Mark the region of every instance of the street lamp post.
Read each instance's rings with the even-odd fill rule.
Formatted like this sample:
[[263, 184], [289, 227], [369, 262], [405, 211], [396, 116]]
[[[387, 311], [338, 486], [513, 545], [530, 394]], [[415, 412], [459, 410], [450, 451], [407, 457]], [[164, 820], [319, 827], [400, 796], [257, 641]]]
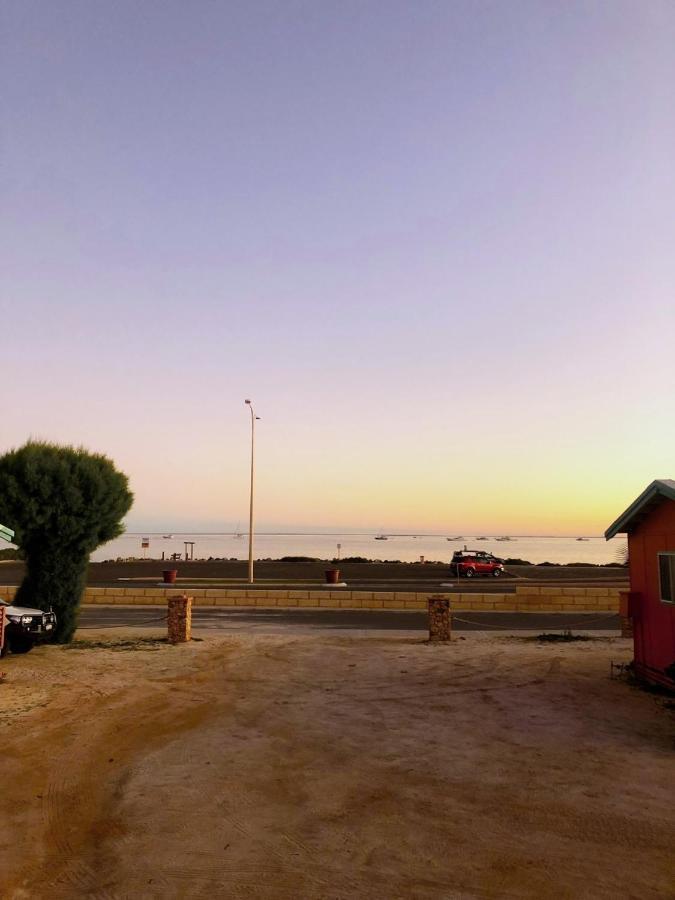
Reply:
[[251, 417], [251, 454], [250, 477], [250, 502], [249, 525], [249, 548], [248, 571], [248, 583], [252, 584], [254, 580], [253, 569], [253, 521], [254, 487], [254, 459], [255, 437], [255, 421], [260, 419], [255, 414], [250, 398], [244, 401], [249, 406]]

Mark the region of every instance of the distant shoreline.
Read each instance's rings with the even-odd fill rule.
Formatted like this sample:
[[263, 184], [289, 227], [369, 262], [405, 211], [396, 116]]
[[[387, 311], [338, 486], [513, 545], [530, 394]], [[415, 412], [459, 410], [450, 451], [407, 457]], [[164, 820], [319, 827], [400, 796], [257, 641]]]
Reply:
[[[254, 559], [255, 564], [287, 564], [300, 565], [319, 564], [339, 567], [350, 566], [375, 566], [379, 565], [398, 566], [412, 566], [420, 569], [436, 566], [448, 568], [451, 563], [441, 560], [426, 560], [422, 562], [410, 562], [396, 559], [362, 558], [347, 557], [343, 559], [310, 557], [303, 558], [283, 557], [277, 558], [263, 557]], [[245, 557], [219, 557], [197, 558], [190, 560], [172, 560], [159, 557], [117, 557], [117, 558], [98, 561], [94, 565], [159, 564], [169, 566], [204, 564], [233, 564], [247, 562]], [[627, 568], [619, 562], [596, 563], [579, 561], [564, 563], [548, 562], [536, 563], [518, 558], [505, 557], [504, 564], [510, 566], [540, 568], [564, 568], [568, 567], [581, 568]]]
[[[254, 535], [262, 537], [269, 536], [296, 537], [349, 537], [374, 538], [379, 534], [384, 534], [388, 539], [405, 538], [426, 538], [444, 540], [454, 543], [461, 542], [457, 540], [450, 540], [448, 535], [440, 533], [414, 532], [405, 533], [385, 531], [379, 532], [375, 530], [362, 532], [342, 531], [333, 532], [313, 531], [261, 531], [255, 530]], [[156, 537], [162, 539], [169, 534], [174, 538], [189, 536], [206, 537], [231, 537], [239, 534], [248, 538], [248, 531], [181, 531], [166, 529], [159, 531], [125, 531], [117, 540], [127, 537]], [[574, 533], [565, 535], [527, 534], [510, 534], [507, 543], [522, 540], [575, 540], [581, 538], [588, 540], [605, 540], [604, 535], [586, 535]], [[480, 540], [502, 542], [502, 538], [488, 535]], [[460, 539], [462, 541], [475, 541], [479, 536], [470, 534]]]

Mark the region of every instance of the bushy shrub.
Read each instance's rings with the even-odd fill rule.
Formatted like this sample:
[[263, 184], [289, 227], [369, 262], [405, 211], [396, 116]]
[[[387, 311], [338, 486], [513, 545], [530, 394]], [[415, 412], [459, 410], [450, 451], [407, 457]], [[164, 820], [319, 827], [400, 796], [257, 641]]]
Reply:
[[527, 566], [534, 565], [529, 561], [518, 558], [508, 558], [503, 560], [505, 565], [520, 566]]
[[369, 559], [364, 557], [358, 556], [351, 556], [349, 557], [345, 557], [341, 559], [334, 558], [332, 561], [335, 563], [368, 563], [371, 561]]
[[16, 531], [15, 541], [26, 557], [26, 573], [15, 598], [16, 605], [44, 609], [53, 608], [58, 618], [54, 639], [60, 643], [69, 642], [76, 628], [80, 600], [85, 584], [89, 555], [99, 546], [123, 533], [122, 520], [134, 501], [126, 478], [106, 456], [90, 453], [81, 448], [30, 441], [22, 447], [0, 457], [0, 521]]
[[320, 561], [316, 558], [305, 556], [285, 556], [279, 559], [280, 562], [289, 562], [293, 563], [304, 562], [315, 562]]

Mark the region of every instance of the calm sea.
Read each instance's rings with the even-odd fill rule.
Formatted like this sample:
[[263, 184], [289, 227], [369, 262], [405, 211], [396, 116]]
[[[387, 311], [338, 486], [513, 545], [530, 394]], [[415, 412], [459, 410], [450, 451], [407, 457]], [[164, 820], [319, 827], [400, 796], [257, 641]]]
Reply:
[[[625, 539], [617, 538], [607, 542], [604, 538], [592, 537], [582, 540], [566, 537], [514, 537], [509, 541], [499, 541], [489, 535], [485, 541], [468, 535], [457, 541], [448, 541], [445, 536], [430, 535], [408, 536], [389, 535], [386, 541], [376, 540], [374, 534], [261, 534], [255, 535], [254, 554], [256, 559], [277, 559], [286, 556], [306, 556], [324, 559], [353, 556], [382, 560], [418, 561], [422, 555], [429, 561], [448, 561], [455, 550], [464, 548], [487, 550], [503, 558], [519, 558], [535, 563], [548, 561], [562, 564], [580, 562], [599, 564], [618, 561], [626, 545]], [[122, 558], [167, 558], [173, 553], [185, 553], [184, 541], [194, 542], [194, 559], [223, 558], [247, 559], [248, 553], [248, 536], [238, 538], [231, 534], [175, 533], [170, 537], [147, 533], [128, 533], [98, 549], [92, 556], [93, 561]], [[141, 547], [143, 537], [149, 538], [149, 548], [145, 550]]]

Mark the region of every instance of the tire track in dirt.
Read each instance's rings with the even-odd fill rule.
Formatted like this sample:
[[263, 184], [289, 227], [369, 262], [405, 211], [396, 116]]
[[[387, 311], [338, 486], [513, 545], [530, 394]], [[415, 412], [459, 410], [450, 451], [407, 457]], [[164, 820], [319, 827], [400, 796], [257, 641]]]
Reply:
[[[119, 811], [130, 778], [143, 767], [143, 758], [171, 741], [184, 748], [180, 756], [189, 765], [189, 734], [230, 709], [232, 700], [226, 700], [222, 680], [217, 673], [198, 673], [188, 679], [171, 679], [162, 684], [145, 685], [140, 691], [95, 705], [83, 730], [89, 735], [87, 745], [76, 745], [79, 734], [75, 735], [76, 751], [56, 761], [49, 786], [45, 814], [47, 822], [47, 869], [54, 869], [49, 881], [50, 897], [90, 896], [102, 900], [115, 900], [118, 896], [113, 885], [106, 884], [104, 873], [114, 871], [119, 854], [130, 846]], [[259, 855], [276, 861], [266, 877], [260, 866], [255, 871], [259, 890], [267, 879], [272, 887], [283, 873], [285, 881], [301, 879], [314, 885], [319, 895], [324, 895], [328, 883], [296, 858], [311, 856], [310, 849], [287, 831], [269, 836], [246, 827], [240, 812], [254, 803], [240, 791], [230, 791], [228, 806], [239, 813], [225, 813], [222, 819], [259, 849]], [[173, 880], [225, 883], [240, 882], [239, 871], [226, 860], [202, 857], [153, 877], [153, 892], [162, 885], [168, 890]], [[263, 692], [259, 699], [260, 709], [246, 711], [244, 719], [250, 722], [263, 714], [268, 701]], [[240, 678], [229, 680], [230, 693], [238, 680], [251, 686], [251, 681], [238, 666]], [[106, 769], [106, 761], [115, 767], [101, 778], [99, 772]], [[275, 664], [287, 663], [287, 656], [276, 655]], [[92, 730], [91, 720], [103, 723]], [[85, 805], [73, 799], [87, 797]]]
[[[159, 874], [152, 875], [152, 891], [167, 891], [169, 896], [188, 896], [176, 885], [189, 882], [194, 890], [201, 888], [194, 896], [207, 896], [207, 885], [228, 885], [226, 896], [239, 896], [242, 887], [249, 884], [249, 870], [258, 875], [256, 885], [247, 886], [244, 896], [297, 897], [297, 888], [282, 886], [286, 884], [302, 884], [317, 897], [333, 896], [333, 890], [339, 882], [346, 897], [355, 885], [354, 879], [345, 872], [332, 872], [330, 883], [324, 876], [325, 863], [319, 863], [312, 848], [286, 825], [271, 831], [255, 819], [261, 805], [260, 793], [254, 795], [243, 784], [230, 780], [223, 787], [224, 796], [218, 807], [216, 821], [220, 833], [226, 828], [241, 836], [257, 858], [267, 863], [252, 868], [241, 861], [231, 861], [218, 850], [185, 856], [184, 851]], [[153, 784], [158, 784], [164, 816], [172, 811], [167, 808], [162, 783], [155, 773], [164, 768], [192, 770], [201, 765], [210, 765], [208, 732], [218, 728], [225, 714], [231, 736], [241, 728], [254, 735], [260, 722], [269, 723], [271, 707], [276, 703], [274, 680], [249, 677], [260, 668], [259, 658], [250, 658], [225, 675], [227, 685], [237, 695], [226, 709], [220, 709], [212, 721], [205, 721], [200, 728], [201, 748], [196, 758], [190, 731], [181, 733], [166, 747], [159, 746], [134, 765], [132, 791], [138, 794], [139, 784], [155, 795]], [[136, 831], [146, 826], [146, 813], [139, 804], [124, 805], [124, 794], [116, 808], [111, 807], [107, 813], [134, 822]], [[110, 863], [124, 851], [129, 839], [128, 835], [110, 841], [107, 850]], [[175, 846], [181, 846], [184, 836], [189, 836], [186, 823], [172, 819], [172, 837]], [[290, 653], [262, 654], [275, 668], [283, 668], [289, 661]], [[184, 699], [194, 700], [193, 691], [182, 686], [175, 692]], [[224, 690], [217, 676], [209, 692], [218, 695]], [[190, 793], [175, 799], [175, 809], [186, 803]], [[249, 694], [237, 700], [243, 683], [248, 685]], [[268, 880], [270, 891], [264, 889]]]
[[124, 825], [114, 816], [114, 807], [123, 793], [136, 758], [182, 731], [197, 727], [214, 711], [214, 697], [208, 692], [194, 693], [188, 686], [191, 679], [204, 685], [204, 676], [198, 670], [190, 675], [145, 682], [139, 686], [103, 697], [91, 694], [70, 711], [67, 722], [52, 730], [50, 744], [62, 749], [51, 757], [42, 808], [44, 824], [44, 870], [49, 876], [22, 880], [30, 896], [42, 897], [47, 886], [50, 898], [77, 896], [85, 893], [103, 900], [112, 900], [116, 895], [103, 885], [102, 849], [111, 839], [124, 837]]

